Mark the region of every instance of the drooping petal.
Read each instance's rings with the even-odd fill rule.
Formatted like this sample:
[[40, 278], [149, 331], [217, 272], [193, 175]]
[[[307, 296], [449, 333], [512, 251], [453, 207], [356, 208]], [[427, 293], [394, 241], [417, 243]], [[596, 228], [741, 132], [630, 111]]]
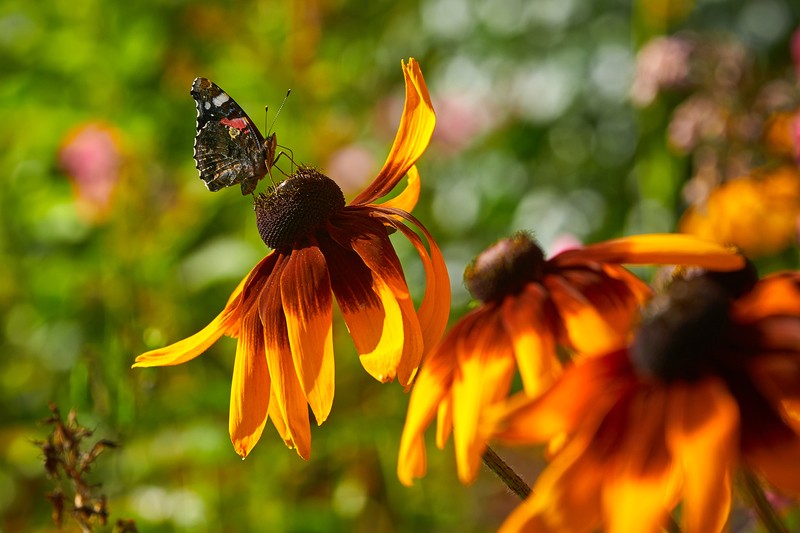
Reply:
[[424, 476], [426, 469], [426, 456], [424, 440], [424, 433], [436, 414], [441, 402], [448, 401], [456, 362], [456, 344], [458, 324], [435, 350], [430, 353], [419, 373], [412, 389], [404, 427], [401, 438], [398, 462], [398, 479], [406, 486], [412, 485], [413, 479]]
[[437, 448], [443, 450], [449, 437], [452, 432], [453, 422], [453, 418], [452, 395], [447, 394], [441, 401], [437, 413], [436, 439], [435, 440]]
[[486, 410], [504, 400], [508, 395], [515, 368], [515, 360], [512, 346], [503, 327], [498, 313], [482, 308], [462, 319], [463, 329], [457, 340], [457, 352], [458, 362], [452, 385], [453, 433], [458, 472], [461, 482], [467, 484], [475, 480], [488, 439], [486, 425], [481, 424], [481, 418], [485, 418]]
[[399, 127], [392, 147], [385, 163], [378, 175], [350, 204], [355, 205], [371, 203], [389, 193], [416, 162], [427, 147], [435, 126], [435, 113], [418, 63], [412, 57], [407, 64], [402, 63], [405, 79], [405, 104]]
[[[592, 355], [604, 353], [618, 349], [625, 345], [633, 316], [634, 307], [629, 305], [629, 313], [619, 312], [620, 307], [625, 308], [625, 304], [612, 305], [613, 300], [619, 301], [621, 297], [614, 298], [609, 296], [601, 299], [597, 293], [602, 291], [595, 290], [591, 301], [581, 290], [586, 288], [559, 275], [547, 275], [543, 281], [563, 323], [568, 343], [581, 354]], [[609, 292], [619, 288], [609, 284], [605, 290]], [[631, 300], [630, 293], [626, 292]]]
[[514, 510], [499, 529], [499, 533], [535, 532], [540, 533], [554, 533], [569, 532], [580, 533], [592, 531], [600, 526], [602, 517], [601, 510], [601, 488], [607, 471], [587, 449], [593, 433], [587, 430], [571, 439], [565, 449], [560, 452], [549, 466], [541, 473], [534, 486], [530, 497]]
[[[432, 237], [425, 227], [411, 215], [403, 211], [385, 208], [379, 208], [375, 210], [391, 215], [383, 220], [399, 230], [407, 237], [417, 251], [423, 263], [426, 276], [426, 284], [424, 296], [418, 310], [418, 314], [424, 340], [424, 347], [426, 353], [438, 343], [446, 328], [450, 310], [450, 281], [443, 255]], [[403, 224], [392, 217], [398, 217], [409, 221], [422, 231], [430, 248], [430, 255], [418, 235]]]
[[550, 318], [548, 296], [539, 284], [530, 284], [525, 290], [516, 295], [507, 297], [502, 303], [501, 312], [504, 326], [513, 344], [516, 360], [526, 394], [534, 396], [549, 387], [561, 372], [561, 366], [556, 354], [555, 340], [553, 332], [556, 326]]
[[229, 433], [235, 450], [242, 458], [246, 457], [261, 437], [267, 418], [270, 394], [270, 379], [264, 347], [263, 331], [256, 307], [252, 306], [242, 320], [242, 331], [238, 341], [234, 365], [231, 392], [229, 420]]
[[535, 400], [520, 394], [508, 402], [508, 406], [498, 410], [495, 415], [499, 419], [492, 424], [498, 428], [494, 437], [511, 444], [525, 444], [544, 443], [564, 433], [572, 434], [588, 416], [602, 416], [625, 390], [629, 389], [635, 381], [626, 352], [620, 351], [600, 357], [584, 359], [568, 368], [550, 389]]
[[667, 445], [674, 459], [682, 468], [684, 479], [683, 529], [688, 533], [699, 533], [721, 531], [727, 519], [731, 503], [731, 471], [737, 456], [739, 425], [739, 411], [736, 402], [721, 381], [715, 378], [709, 378], [702, 382], [688, 383], [677, 382], [670, 385], [666, 439]]
[[294, 361], [295, 370], [305, 396], [315, 415], [318, 425], [326, 420], [331, 410], [334, 394], [334, 361], [332, 331], [332, 294], [327, 266], [322, 252], [315, 245], [293, 251], [280, 279], [281, 298], [286, 319], [288, 339]]
[[397, 368], [397, 376], [403, 386], [408, 385], [415, 374], [423, 355], [423, 338], [418, 318], [411, 299], [400, 261], [396, 254], [383, 224], [371, 217], [363, 210], [353, 210], [350, 214], [347, 207], [340, 216], [331, 219], [329, 226], [329, 233], [337, 243], [345, 249], [353, 249], [373, 274], [375, 279], [390, 287], [403, 316], [403, 352]]
[[262, 286], [274, 265], [275, 257], [271, 253], [255, 266], [251, 271], [238, 285], [230, 296], [226, 305], [222, 312], [213, 319], [207, 326], [197, 333], [187, 338], [165, 347], [149, 351], [137, 357], [132, 367], [170, 366], [184, 363], [200, 355], [219, 339], [224, 333], [237, 338], [239, 331], [239, 325], [242, 314], [242, 309], [251, 305], [252, 294], [258, 292], [250, 290], [251, 285], [256, 288]]
[[406, 319], [400, 305], [391, 288], [383, 279], [373, 273], [364, 263], [360, 256], [353, 251], [344, 248], [324, 235], [320, 235], [320, 245], [329, 269], [332, 289], [363, 366], [367, 372], [381, 382], [391, 382], [396, 375], [404, 354]]
[[281, 438], [289, 449], [295, 448], [290, 433], [284, 422], [282, 413], [281, 413], [274, 387], [270, 387], [270, 397], [268, 409], [268, 418], [272, 423]]
[[712, 270], [727, 271], [740, 269], [745, 265], [745, 258], [730, 248], [692, 236], [680, 234], [645, 234], [606, 241], [577, 249], [566, 250], [550, 260], [561, 266], [580, 264], [589, 261], [632, 264], [681, 264], [697, 266]]
[[406, 188], [397, 196], [379, 204], [384, 207], [399, 209], [409, 213], [412, 212], [418, 201], [421, 187], [421, 183], [419, 173], [416, 168], [416, 166], [412, 166], [407, 173], [408, 181]]
[[633, 396], [627, 404], [627, 419], [621, 439], [610, 458], [603, 493], [605, 528], [609, 532], [648, 531], [659, 532], [666, 517], [678, 499], [680, 484], [664, 441], [667, 399], [665, 388], [654, 387]]
[[[239, 285], [233, 295], [230, 297], [227, 306], [234, 305], [234, 296], [239, 292], [238, 297], [241, 303], [236, 310], [248, 308], [253, 302], [257, 302], [257, 298], [267, 281], [277, 261], [278, 254], [271, 252], [255, 266]], [[225, 329], [225, 334], [234, 338], [238, 338], [241, 322], [235, 314], [228, 322]]]
[[149, 351], [136, 357], [133, 368], [140, 367], [167, 366], [182, 364], [202, 354], [224, 334], [231, 313], [226, 309], [216, 317], [207, 326], [197, 333], [187, 338], [165, 347]]
[[307, 460], [310, 455], [311, 440], [309, 419], [306, 399], [296, 372], [288, 336], [286, 318], [283, 310], [280, 283], [280, 278], [290, 258], [282, 255], [260, 295], [259, 302], [259, 316], [264, 328], [264, 341], [268, 366], [277, 405], [286, 428], [286, 436], [290, 438], [299, 455]]

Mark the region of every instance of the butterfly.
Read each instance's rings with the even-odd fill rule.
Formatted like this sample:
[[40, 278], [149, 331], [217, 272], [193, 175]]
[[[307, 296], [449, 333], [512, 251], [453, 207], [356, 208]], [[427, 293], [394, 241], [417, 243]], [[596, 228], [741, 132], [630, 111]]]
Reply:
[[264, 138], [248, 115], [230, 96], [217, 85], [206, 78], [198, 77], [194, 81], [190, 92], [196, 104], [197, 114], [196, 135], [194, 143], [194, 159], [201, 178], [211, 192], [240, 183], [242, 194], [246, 195], [253, 192], [259, 180], [269, 173], [276, 161], [277, 138], [274, 132]]

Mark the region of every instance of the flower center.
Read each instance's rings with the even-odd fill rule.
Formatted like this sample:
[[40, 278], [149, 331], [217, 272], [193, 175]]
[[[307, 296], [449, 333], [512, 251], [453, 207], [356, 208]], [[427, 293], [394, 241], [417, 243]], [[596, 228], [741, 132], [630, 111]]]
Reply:
[[309, 236], [318, 228], [327, 222], [331, 216], [345, 206], [344, 196], [338, 185], [332, 180], [315, 169], [308, 167], [300, 167], [296, 172], [268, 193], [259, 195], [255, 201], [256, 220], [259, 233], [266, 245], [273, 249], [292, 247], [299, 241]]
[[473, 297], [484, 302], [501, 299], [507, 295], [520, 292], [527, 283], [540, 277], [543, 271], [545, 263], [544, 255], [541, 249], [527, 233], [519, 233], [509, 238], [501, 239], [481, 253], [467, 268], [464, 274], [464, 280]]
[[630, 350], [630, 358], [638, 374], [644, 377], [656, 377], [668, 382], [679, 380], [695, 381], [715, 370], [717, 348], [723, 344], [732, 324], [729, 313], [731, 301], [750, 290], [757, 279], [754, 267], [749, 263], [744, 269], [733, 272], [705, 272], [694, 277], [675, 280], [665, 292], [653, 298], [644, 311], [642, 322]]

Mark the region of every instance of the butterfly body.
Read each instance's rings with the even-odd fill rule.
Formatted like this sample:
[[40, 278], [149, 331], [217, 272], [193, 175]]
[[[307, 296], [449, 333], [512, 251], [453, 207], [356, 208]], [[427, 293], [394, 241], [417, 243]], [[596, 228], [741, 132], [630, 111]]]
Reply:
[[197, 114], [197, 130], [194, 145], [194, 158], [201, 178], [211, 192], [240, 183], [243, 196], [253, 192], [259, 180], [269, 173], [274, 164], [277, 141], [274, 133], [264, 138], [254, 123], [244, 111], [229, 95], [208, 79], [199, 77], [193, 81], [191, 92], [196, 104]]

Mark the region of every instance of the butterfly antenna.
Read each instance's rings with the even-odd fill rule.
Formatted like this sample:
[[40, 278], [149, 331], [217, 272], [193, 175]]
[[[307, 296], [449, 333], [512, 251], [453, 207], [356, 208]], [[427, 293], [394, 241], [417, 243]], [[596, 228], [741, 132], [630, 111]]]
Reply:
[[291, 93], [291, 89], [289, 89], [286, 94], [274, 118], [267, 131], [267, 136], [271, 133], [273, 127], [290, 94]]

